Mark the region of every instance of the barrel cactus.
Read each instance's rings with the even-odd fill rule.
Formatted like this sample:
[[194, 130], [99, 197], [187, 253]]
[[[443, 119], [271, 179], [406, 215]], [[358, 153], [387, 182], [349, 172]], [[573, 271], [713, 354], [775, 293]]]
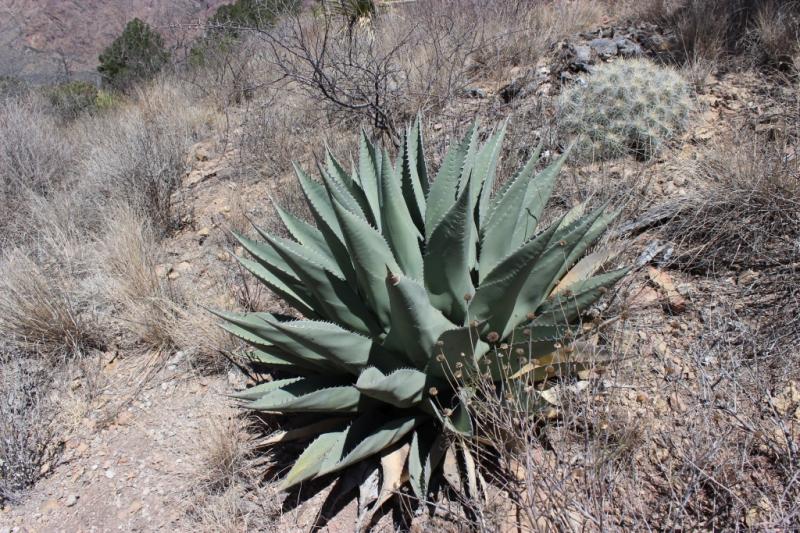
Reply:
[[498, 393], [533, 412], [540, 403], [535, 383], [574, 369], [570, 348], [579, 315], [626, 273], [624, 269], [595, 274], [606, 256], [602, 251], [583, 256], [615, 216], [602, 208], [586, 213], [577, 207], [542, 231], [538, 224], [565, 155], [537, 174], [538, 151], [516, 175], [495, 191], [495, 173], [505, 126], [480, 144], [477, 125], [449, 149], [435, 178], [430, 182], [419, 121], [406, 131], [400, 155], [396, 161], [361, 134], [359, 160], [350, 173], [329, 151], [319, 167], [320, 182], [313, 179], [297, 166], [295, 170], [315, 223], [311, 224], [277, 206], [277, 212], [292, 238], [282, 238], [257, 228], [263, 242], [236, 236], [253, 259], [239, 258], [248, 270], [305, 318], [300, 319], [268, 313], [220, 313], [225, 328], [251, 345], [253, 365], [270, 370], [276, 378], [254, 386], [237, 395], [249, 409], [273, 413], [305, 415], [303, 427], [283, 433], [274, 440], [316, 436], [283, 479], [284, 488], [342, 469], [373, 456], [401, 458], [403, 475], [416, 495], [423, 498], [440, 461], [447, 433], [469, 437], [476, 432], [469, 405], [476, 394], [476, 378], [494, 380]]
[[691, 89], [677, 71], [671, 68], [657, 65], [645, 59], [616, 60], [599, 66], [586, 79], [565, 89], [558, 100], [558, 128], [564, 136], [578, 136], [575, 154], [585, 159], [610, 159], [631, 153], [645, 161], [657, 155], [667, 141], [685, 130], [692, 107]]

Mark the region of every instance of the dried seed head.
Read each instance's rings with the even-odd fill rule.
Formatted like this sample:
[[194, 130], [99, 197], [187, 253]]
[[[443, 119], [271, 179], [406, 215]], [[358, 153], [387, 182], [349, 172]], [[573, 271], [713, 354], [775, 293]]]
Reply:
[[457, 379], [461, 379], [463, 375], [461, 371], [459, 370], [454, 373], [454, 377]]
[[606, 287], [600, 287], [600, 289], [599, 289], [602, 295], [608, 292], [608, 288]]
[[525, 350], [522, 348], [519, 348], [515, 349], [515, 354], [519, 356], [524, 356], [525, 354]]
[[430, 396], [437, 396], [438, 394], [438, 389], [435, 387], [431, 387], [428, 392]]
[[500, 349], [506, 351], [504, 350], [508, 350], [509, 347], [507, 343], [503, 343], [500, 345]]
[[534, 320], [536, 316], [534, 312], [531, 311], [526, 314], [526, 318], [529, 320]]
[[463, 363], [459, 361], [455, 363], [455, 367], [458, 369], [462, 368], [463, 367]]
[[531, 334], [531, 330], [527, 328], [522, 330], [524, 331], [522, 332], [525, 337], [529, 337]]
[[466, 358], [466, 354], [464, 352], [460, 352], [460, 354], [459, 354], [461, 358]]
[[400, 283], [400, 279], [399, 275], [395, 274], [396, 273], [389, 272], [387, 276], [387, 279], [391, 285], [396, 286]]
[[571, 353], [574, 352], [574, 347], [571, 345], [567, 345], [569, 346], [565, 346], [563, 350], [567, 353]]
[[463, 297], [466, 302], [470, 302], [472, 300], [473, 296], [471, 293], [465, 293]]
[[445, 417], [449, 417], [451, 416], [453, 411], [451, 409], [447, 408], [444, 408], [442, 412]]
[[546, 367], [545, 366], [545, 371], [548, 376], [553, 376], [556, 372], [555, 366], [549, 365]]
[[500, 335], [496, 331], [492, 331], [488, 333], [487, 337], [487, 341], [491, 343], [495, 343], [496, 342], [500, 339]]
[[439, 347], [443, 347], [444, 345], [444, 341], [440, 340], [439, 339], [436, 343], [436, 346]]
[[562, 247], [566, 246], [566, 241], [564, 240], [560, 240], [558, 243], [559, 246]]
[[480, 323], [476, 320], [472, 320], [471, 322], [470, 320], [470, 327], [475, 328], [477, 328], [479, 324]]
[[558, 350], [562, 348], [562, 344], [558, 342], [557, 342], [553, 344], [554, 348], [554, 349]]
[[437, 362], [443, 363], [445, 360], [445, 356], [442, 354], [438, 354], [436, 357]]

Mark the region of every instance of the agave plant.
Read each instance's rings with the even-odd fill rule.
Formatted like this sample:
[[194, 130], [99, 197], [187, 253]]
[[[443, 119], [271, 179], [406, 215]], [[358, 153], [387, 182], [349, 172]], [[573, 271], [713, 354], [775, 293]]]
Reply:
[[419, 120], [407, 131], [396, 163], [361, 133], [358, 163], [349, 173], [329, 151], [319, 169], [321, 180], [317, 182], [298, 167], [294, 168], [314, 220], [313, 225], [276, 206], [276, 210], [292, 239], [282, 238], [258, 229], [264, 243], [236, 236], [253, 259], [239, 259], [246, 268], [303, 316], [303, 320], [267, 313], [221, 314], [227, 330], [253, 346], [253, 364], [270, 368], [277, 378], [250, 388], [239, 395], [248, 409], [283, 414], [304, 414], [310, 425], [282, 434], [282, 438], [316, 435], [282, 481], [285, 488], [344, 468], [371, 457], [398, 459], [415, 495], [424, 497], [441, 458], [446, 433], [470, 436], [474, 431], [470, 407], [476, 376], [494, 380], [500, 393], [533, 410], [539, 405], [536, 388], [525, 386], [574, 369], [569, 344], [575, 337], [575, 323], [583, 311], [624, 275], [625, 269], [594, 275], [609, 255], [600, 250], [581, 259], [614, 217], [601, 208], [586, 214], [577, 207], [542, 231], [538, 224], [565, 155], [537, 174], [538, 149], [517, 175], [495, 190], [495, 176], [505, 125], [480, 144], [477, 124], [449, 149], [434, 180], [429, 180]]

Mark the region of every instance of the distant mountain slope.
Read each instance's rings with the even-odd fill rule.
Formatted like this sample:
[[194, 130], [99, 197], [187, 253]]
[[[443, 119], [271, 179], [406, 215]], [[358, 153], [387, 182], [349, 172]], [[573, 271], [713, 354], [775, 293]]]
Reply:
[[0, 76], [15, 76], [37, 83], [66, 78], [67, 73], [74, 78], [92, 79], [96, 74], [95, 70], [99, 53], [115, 38], [130, 19], [137, 17], [156, 27], [170, 44], [181, 43], [197, 32], [190, 26], [203, 21], [221, 4], [230, 3], [232, 0], [0, 0]]

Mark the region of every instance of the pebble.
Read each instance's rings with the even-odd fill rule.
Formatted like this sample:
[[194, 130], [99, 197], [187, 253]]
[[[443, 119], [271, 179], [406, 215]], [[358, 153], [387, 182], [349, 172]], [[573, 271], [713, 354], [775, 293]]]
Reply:
[[114, 478], [116, 474], [114, 470], [113, 469], [109, 469], [105, 471], [105, 475], [108, 479], [112, 479]]
[[74, 494], [70, 494], [66, 499], [65, 504], [67, 507], [71, 507], [75, 505], [77, 503], [78, 497]]

